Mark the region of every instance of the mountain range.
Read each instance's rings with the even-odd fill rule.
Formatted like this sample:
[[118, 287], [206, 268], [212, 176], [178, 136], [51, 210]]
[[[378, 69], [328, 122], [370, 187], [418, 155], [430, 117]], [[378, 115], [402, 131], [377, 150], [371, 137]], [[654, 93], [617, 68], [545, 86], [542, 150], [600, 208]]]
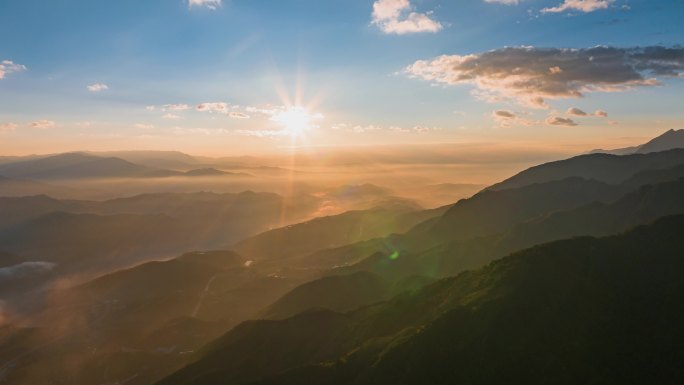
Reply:
[[177, 177], [222, 176], [232, 175], [239, 176], [251, 176], [245, 173], [235, 173], [218, 170], [212, 167], [205, 167], [183, 171], [179, 171], [145, 166], [133, 163], [118, 157], [105, 157], [83, 153], [68, 153], [34, 159], [22, 160], [0, 164], [0, 174], [6, 177], [36, 180], [73, 180], [93, 178], [144, 178]]
[[[447, 206], [426, 210], [375, 185], [349, 185], [317, 195], [302, 195], [292, 207], [280, 195], [265, 193], [146, 194], [104, 201], [60, 200], [42, 196], [0, 199], [0, 288], [8, 300], [1, 308], [5, 325], [0, 328], [0, 376], [10, 383], [23, 385], [59, 382], [74, 384], [225, 384], [278, 385], [310, 383], [327, 385], [472, 383], [477, 384], [680, 383], [684, 376], [677, 363], [682, 360], [680, 324], [684, 319], [684, 286], [679, 278], [684, 271], [684, 148], [624, 155], [588, 154], [536, 166]], [[51, 277], [107, 265], [109, 261], [129, 261], [128, 267], [66, 285], [39, 286]], [[207, 168], [206, 159], [190, 160], [177, 152], [162, 156], [168, 165], [186, 163], [186, 171]], [[369, 207], [308, 219], [331, 201]], [[137, 157], [139, 162], [154, 163], [154, 154], [134, 153]], [[279, 226], [282, 211], [293, 214], [287, 226]], [[674, 142], [679, 130], [654, 142]], [[33, 275], [18, 277], [29, 265]]]

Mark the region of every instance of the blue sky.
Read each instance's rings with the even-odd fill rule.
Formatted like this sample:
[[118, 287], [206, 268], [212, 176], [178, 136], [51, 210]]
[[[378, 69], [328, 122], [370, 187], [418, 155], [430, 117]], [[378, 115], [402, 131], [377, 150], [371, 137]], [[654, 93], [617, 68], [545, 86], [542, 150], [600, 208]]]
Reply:
[[[520, 141], [543, 140], [556, 143], [616, 143], [651, 136], [667, 128], [681, 128], [684, 122], [681, 45], [684, 35], [684, 2], [677, 0], [462, 0], [271, 0], [193, 0], [106, 1], [100, 0], [0, 1], [0, 59], [5, 68], [0, 84], [0, 149], [4, 154], [84, 149], [142, 148], [235, 153], [266, 150], [291, 144], [296, 133], [300, 142], [313, 145], [481, 141]], [[418, 60], [430, 61], [441, 55], [464, 57], [514, 47], [589, 49], [598, 45], [628, 49], [657, 46], [675, 49], [668, 73], [646, 68], [654, 82], [613, 81], [609, 93], [600, 78], [583, 79], [581, 97], [546, 93], [544, 107], [524, 105], [518, 88], [499, 89], [485, 84], [493, 73], [479, 74], [470, 82], [436, 81], [423, 73], [405, 71]], [[273, 117], [299, 106], [307, 115], [304, 129], [295, 130]], [[225, 103], [224, 108], [199, 110], [201, 103]], [[377, 6], [396, 16], [378, 20]], [[570, 107], [585, 111], [587, 116], [569, 114]], [[620, 51], [620, 56], [637, 57], [635, 51]], [[596, 116], [594, 111], [605, 111], [609, 117]], [[538, 51], [525, 52], [534, 61]], [[566, 1], [568, 9], [558, 9]]]

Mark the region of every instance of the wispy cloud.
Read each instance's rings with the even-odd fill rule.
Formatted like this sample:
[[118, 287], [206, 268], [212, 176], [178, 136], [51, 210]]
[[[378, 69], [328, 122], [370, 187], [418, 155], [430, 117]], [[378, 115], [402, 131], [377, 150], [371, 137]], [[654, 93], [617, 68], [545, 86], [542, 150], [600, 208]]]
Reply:
[[507, 47], [478, 54], [462, 55], [445, 55], [429, 60], [420, 60], [405, 68], [404, 72], [410, 77], [419, 78], [438, 84], [455, 85], [467, 84], [475, 86], [474, 96], [492, 102], [511, 100], [527, 106], [547, 108], [546, 99], [579, 98], [590, 92], [614, 92], [628, 90], [636, 86], [652, 86], [661, 84], [656, 78], [680, 77], [684, 71], [684, 48], [655, 46], [630, 48], [599, 47], [577, 49], [522, 47]]
[[485, 2], [490, 3], [497, 3], [509, 5], [516, 5], [520, 3], [520, 0], [484, 0]]
[[15, 123], [9, 122], [11, 123], [0, 123], [0, 132], [5, 132], [14, 131], [19, 125]]
[[167, 113], [162, 116], [163, 119], [174, 120], [181, 119], [181, 116], [175, 114], [169, 113]]
[[155, 126], [151, 124], [140, 123], [136, 123], [134, 126], [135, 128], [145, 130], [153, 129]]
[[594, 116], [606, 118], [608, 117], [608, 113], [605, 111], [601, 110], [597, 110], [594, 112]]
[[387, 34], [396, 34], [400, 35], [414, 33], [435, 33], [443, 29], [443, 25], [432, 18], [432, 12], [427, 12], [423, 13], [414, 11], [412, 6], [409, 0], [377, 0], [373, 5], [372, 22], [382, 31]]
[[245, 113], [232, 111], [227, 114], [227, 115], [232, 118], [237, 119], [248, 119], [251, 117]]
[[267, 138], [282, 137], [291, 135], [290, 133], [284, 130], [236, 130], [232, 132], [240, 136], [247, 136], [263, 138]]
[[26, 66], [19, 64], [17, 64], [10, 60], [4, 60], [0, 62], [0, 79], [4, 79], [8, 74], [19, 72], [27, 70]]
[[188, 5], [191, 9], [194, 6], [205, 7], [209, 9], [214, 10], [218, 9], [222, 4], [222, 0], [188, 0]]
[[103, 83], [96, 83], [87, 86], [87, 90], [91, 92], [99, 92], [110, 89], [109, 88], [108, 85]]
[[496, 110], [492, 112], [492, 118], [497, 122], [500, 127], [510, 127], [514, 125], [514, 124], [519, 125], [527, 126], [539, 123], [535, 121], [520, 115], [518, 113], [508, 110]]
[[425, 133], [433, 131], [442, 130], [439, 128], [420, 125], [410, 126], [409, 127], [395, 126], [362, 125], [358, 125], [342, 123], [338, 123], [330, 126], [330, 129], [337, 131], [344, 131], [356, 133], [367, 133], [384, 131], [386, 132], [409, 133]]
[[564, 0], [563, 3], [555, 7], [545, 8], [540, 11], [543, 13], [558, 13], [572, 10], [584, 12], [586, 13], [608, 8], [615, 0]]
[[57, 125], [54, 121], [48, 120], [39, 120], [30, 123], [30, 127], [34, 128], [43, 129], [53, 128]]
[[205, 103], [198, 104], [195, 108], [196, 111], [201, 112], [215, 113], [225, 115], [231, 118], [240, 119], [249, 119], [251, 116], [244, 112], [236, 111], [240, 107], [224, 102], [207, 102]]
[[167, 104], [162, 106], [161, 110], [165, 112], [168, 111], [182, 111], [190, 109], [190, 106], [187, 104]]

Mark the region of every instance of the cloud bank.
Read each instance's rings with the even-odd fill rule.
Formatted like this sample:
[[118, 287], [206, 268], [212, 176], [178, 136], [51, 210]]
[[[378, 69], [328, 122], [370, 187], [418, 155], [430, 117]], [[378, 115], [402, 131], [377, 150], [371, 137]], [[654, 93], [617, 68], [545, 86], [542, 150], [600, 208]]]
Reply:
[[422, 13], [413, 11], [413, 8], [409, 0], [377, 0], [373, 5], [372, 22], [382, 31], [387, 34], [396, 34], [400, 35], [414, 33], [435, 33], [443, 29], [443, 25], [439, 22], [433, 19], [431, 12]]
[[463, 55], [445, 55], [429, 60], [420, 60], [405, 68], [404, 73], [411, 77], [423, 79], [437, 84], [454, 85], [468, 84], [475, 87], [474, 95], [489, 102], [512, 100], [523, 105], [546, 108], [546, 99], [580, 98], [590, 92], [615, 92], [628, 90], [637, 86], [654, 86], [660, 84], [658, 78], [681, 77], [684, 72], [684, 48], [656, 46], [625, 48], [598, 46], [599, 47], [577, 49], [559, 48], [507, 47], [477, 54]]

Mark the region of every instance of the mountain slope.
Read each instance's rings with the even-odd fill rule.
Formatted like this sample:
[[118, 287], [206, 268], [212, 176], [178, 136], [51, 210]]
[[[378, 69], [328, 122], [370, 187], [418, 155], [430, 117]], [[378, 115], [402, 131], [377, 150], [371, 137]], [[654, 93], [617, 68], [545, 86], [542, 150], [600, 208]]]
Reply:
[[417, 224], [429, 219], [440, 216], [447, 208], [441, 208], [430, 210], [419, 210], [414, 205], [393, 204], [381, 206], [367, 210], [349, 211], [338, 215], [315, 218], [309, 221], [272, 230], [252, 237], [240, 242], [234, 246], [234, 250], [247, 257], [258, 260], [269, 259], [285, 259], [310, 254], [319, 250], [331, 248], [392, 234], [406, 232]]
[[[33, 259], [73, 264], [78, 262], [80, 266], [97, 267], [97, 263], [106, 262], [102, 258], [120, 265], [140, 261], [139, 257], [153, 258], [179, 254], [185, 251], [222, 248], [239, 240], [280, 224], [284, 220], [298, 220], [307, 216], [317, 208], [316, 199], [304, 197], [293, 205], [287, 204], [280, 195], [269, 193], [248, 192], [233, 194], [196, 193], [192, 194], [148, 194], [106, 201], [78, 201], [58, 200], [43, 196], [15, 198], [0, 198], [0, 249], [12, 251]], [[285, 209], [290, 215], [284, 218], [280, 213]]]
[[306, 283], [297, 287], [269, 306], [261, 312], [261, 317], [269, 319], [284, 319], [313, 308], [324, 308], [340, 312], [351, 311], [361, 306], [371, 304], [385, 300], [390, 293], [391, 288], [389, 284], [377, 275], [366, 272], [358, 272], [353, 274], [326, 277]]
[[680, 148], [684, 148], [684, 130], [677, 130], [671, 129], [643, 144], [635, 146], [617, 149], [608, 150], [600, 149], [593, 150], [589, 153], [598, 153], [618, 155], [643, 154], [664, 151]]
[[663, 218], [651, 226], [638, 228], [626, 234], [604, 238], [579, 238], [551, 243], [519, 252], [479, 270], [440, 281], [417, 292], [403, 294], [384, 304], [343, 315], [322, 312], [307, 313], [282, 321], [256, 321], [244, 324], [212, 343], [196, 356], [197, 361], [161, 382], [165, 385], [192, 384], [196, 385], [253, 383], [276, 385], [309, 383], [332, 384], [431, 384], [454, 383], [487, 384], [566, 384], [589, 383], [642, 384], [646, 383], [677, 384], [684, 378], [684, 370], [679, 363], [684, 357], [684, 339], [679, 327], [684, 320], [684, 283], [680, 278], [684, 271], [684, 216]]
[[623, 156], [604, 154], [593, 154], [583, 155], [564, 160], [547, 163], [527, 169], [510, 178], [489, 187], [488, 190], [501, 190], [515, 188], [533, 184], [563, 179], [574, 176], [589, 179], [593, 179], [607, 183], [620, 183], [637, 173], [644, 170], [663, 169], [670, 168], [684, 163], [684, 149], [675, 149], [667, 151], [644, 154], [636, 154]]
[[[415, 274], [433, 277], [443, 277], [457, 274], [466, 270], [479, 268], [489, 262], [521, 249], [527, 248], [538, 244], [576, 236], [603, 236], [622, 232], [632, 227], [650, 222], [663, 216], [684, 214], [684, 178], [676, 181], [644, 186], [611, 203], [593, 203], [567, 210], [560, 210], [544, 214], [529, 220], [518, 223], [502, 232], [466, 239], [457, 239], [443, 238], [442, 242], [430, 248], [420, 250], [402, 249], [402, 244], [416, 242], [403, 240], [393, 243], [399, 246], [394, 250], [386, 248], [387, 242], [380, 242], [369, 245], [363, 250], [368, 257], [352, 265], [334, 269], [333, 273], [346, 274], [352, 271], [371, 271], [387, 279], [394, 280]], [[391, 254], [396, 252], [397, 258], [390, 258]]]
[[640, 153], [642, 154], [663, 151], [679, 148], [684, 148], [684, 129], [678, 130], [671, 129], [661, 135], [638, 147], [635, 153]]
[[103, 178], [140, 176], [157, 171], [156, 170], [131, 163], [122, 159], [113, 157], [107, 158], [100, 157], [79, 153], [68, 153], [41, 158], [0, 165], [0, 174], [10, 177], [44, 180], [61, 179]]
[[468, 199], [462, 200], [454, 205], [430, 227], [431, 236], [442, 236], [452, 240], [465, 239], [473, 237], [498, 233], [517, 223], [533, 218], [544, 213], [572, 208], [596, 201], [610, 201], [620, 196], [620, 190], [610, 185], [592, 180], [587, 180], [577, 177], [572, 177], [561, 180], [535, 184], [518, 188], [498, 191], [494, 190], [485, 190]]
[[[147, 263], [106, 275], [80, 285], [50, 292], [47, 310], [34, 319], [37, 325], [47, 325], [39, 330], [44, 338], [36, 343], [31, 353], [14, 361], [11, 383], [30, 384], [50, 383], [56, 372], [61, 377], [68, 378], [71, 384], [115, 383], [148, 384], [179, 368], [187, 359], [187, 353], [214, 339], [240, 322], [255, 317], [261, 309], [301, 282], [288, 279], [263, 275], [254, 265], [247, 265], [242, 257], [230, 251], [190, 252], [176, 258], [165, 261]], [[13, 344], [0, 340], [0, 350]]]

